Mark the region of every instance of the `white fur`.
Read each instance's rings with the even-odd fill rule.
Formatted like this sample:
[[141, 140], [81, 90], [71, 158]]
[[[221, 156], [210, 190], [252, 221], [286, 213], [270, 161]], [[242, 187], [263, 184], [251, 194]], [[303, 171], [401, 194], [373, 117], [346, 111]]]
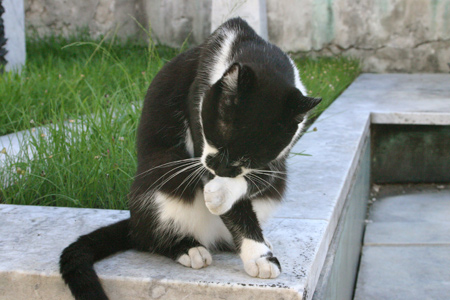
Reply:
[[246, 181], [243, 176], [240, 176], [233, 178], [216, 176], [216, 177], [207, 183], [204, 188], [204, 194], [205, 202], [206, 206], [212, 214], [217, 215], [221, 215], [225, 213], [230, 210], [234, 203], [244, 196], [247, 192], [248, 186]]
[[174, 230], [182, 234], [190, 234], [206, 247], [213, 247], [216, 242], [220, 240], [224, 240], [231, 244], [233, 243], [231, 234], [225, 226], [220, 217], [210, 213], [205, 204], [203, 193], [199, 190], [192, 205], [183, 203], [183, 202], [160, 191], [156, 192], [153, 200], [159, 207], [159, 217], [163, 224], [163, 226], [173, 226]]
[[253, 240], [244, 238], [242, 242], [240, 256], [244, 264], [244, 268], [249, 275], [254, 277], [265, 278], [275, 278], [279, 276], [280, 270], [277, 265], [269, 261], [266, 256], [271, 252], [270, 248], [264, 243], [257, 242]]
[[[304, 125], [306, 121], [306, 118], [304, 121], [299, 124], [296, 132], [290, 143], [283, 149], [277, 157], [277, 159], [279, 159], [287, 156], [289, 152], [292, 148], [298, 139], [304, 127]], [[293, 69], [295, 86], [304, 96], [307, 96], [307, 90], [303, 84], [302, 83], [299, 75], [299, 71], [296, 66], [292, 59], [289, 57], [290, 62]]]
[[189, 127], [187, 121], [185, 122], [186, 124], [185, 141], [186, 149], [187, 151], [190, 155], [192, 158], [194, 155], [194, 145], [190, 128]]
[[306, 123], [306, 117], [298, 126], [297, 130], [290, 142], [280, 153], [276, 158], [277, 160], [287, 156], [292, 148], [299, 138], [300, 135], [304, 127], [305, 121]]
[[209, 84], [212, 85], [222, 78], [222, 77], [229, 67], [230, 65], [232, 45], [236, 37], [237, 33], [231, 30], [223, 29], [219, 34], [226, 36], [220, 48], [216, 53], [214, 62], [211, 67], [210, 72]]
[[306, 88], [301, 81], [299, 74], [299, 71], [296, 66], [292, 59], [288, 56], [289, 59], [294, 73], [294, 80], [296, 88], [300, 90], [301, 93], [305, 96], [307, 96], [307, 90]]
[[219, 152], [218, 149], [214, 147], [207, 142], [205, 138], [204, 139], [203, 146], [203, 150], [202, 154], [201, 161], [204, 167], [210, 171], [211, 173], [215, 174], [213, 170], [206, 165], [206, 157], [209, 155], [213, 155]]
[[[214, 56], [214, 60], [211, 64], [209, 71], [210, 77], [209, 75], [208, 82], [210, 86], [211, 86], [221, 79], [231, 64], [232, 60], [231, 53], [233, 43], [236, 38], [237, 33], [233, 31], [228, 29], [223, 28], [215, 33], [218, 35], [222, 35], [225, 37], [223, 43], [219, 49], [214, 49], [215, 54]], [[198, 109], [199, 113], [200, 126], [203, 128], [202, 111], [203, 100], [204, 94], [200, 94], [199, 97], [199, 105]], [[202, 135], [204, 136], [203, 129], [202, 131]], [[204, 93], [207, 91], [202, 91]]]
[[209, 266], [212, 262], [212, 257], [208, 250], [203, 247], [199, 246], [201, 247], [194, 247], [189, 249], [188, 254], [183, 254], [183, 255], [179, 257], [177, 261], [181, 264], [187, 267], [190, 267], [194, 269], [198, 269], [203, 268]]
[[253, 199], [252, 202], [253, 209], [255, 212], [257, 216], [258, 220], [261, 224], [264, 224], [275, 211], [281, 203], [282, 202], [274, 200], [268, 199]]

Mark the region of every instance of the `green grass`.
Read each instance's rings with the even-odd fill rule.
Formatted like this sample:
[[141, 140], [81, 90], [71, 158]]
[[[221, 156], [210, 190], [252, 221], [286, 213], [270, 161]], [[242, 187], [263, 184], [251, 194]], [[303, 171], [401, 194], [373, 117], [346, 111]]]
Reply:
[[[0, 169], [0, 203], [127, 209], [127, 194], [136, 168], [135, 147], [135, 133], [140, 114], [140, 109], [145, 92], [153, 77], [166, 61], [178, 54], [179, 50], [162, 47], [138, 45], [130, 42], [123, 44], [114, 41], [90, 40], [85, 35], [67, 39], [56, 37], [27, 39], [27, 63], [21, 74], [5, 74], [0, 77], [0, 88], [2, 92], [0, 100], [0, 135], [44, 125], [47, 131], [35, 130], [31, 138], [29, 151], [24, 151], [15, 157], [2, 153], [6, 159], [6, 165]], [[355, 61], [342, 58], [328, 59], [302, 59], [298, 61], [304, 82], [312, 95], [324, 98], [318, 110], [323, 110], [348, 86], [359, 73], [359, 64]], [[77, 40], [88, 41], [82, 43]]]
[[330, 58], [329, 56], [316, 59], [304, 58], [296, 60], [296, 64], [298, 65], [301, 75], [302, 82], [308, 90], [310, 96], [323, 98], [321, 102], [314, 111], [314, 112], [311, 116], [313, 119], [319, 115], [348, 87], [361, 72], [359, 61], [355, 59], [351, 59], [343, 57]]
[[62, 112], [66, 114], [79, 113], [79, 101], [83, 101], [87, 108], [92, 108], [98, 104], [107, 105], [111, 102], [120, 100], [124, 103], [140, 101], [153, 77], [165, 62], [173, 57], [179, 51], [165, 47], [149, 47], [128, 43], [122, 44], [113, 40], [108, 42], [97, 40], [85, 42], [77, 42], [81, 40], [88, 40], [85, 34], [65, 39], [61, 37], [31, 38], [27, 39], [27, 63], [21, 75], [11, 73], [0, 75], [0, 88], [2, 92], [0, 102], [0, 135], [29, 128], [40, 124], [44, 124], [52, 120], [54, 115]]

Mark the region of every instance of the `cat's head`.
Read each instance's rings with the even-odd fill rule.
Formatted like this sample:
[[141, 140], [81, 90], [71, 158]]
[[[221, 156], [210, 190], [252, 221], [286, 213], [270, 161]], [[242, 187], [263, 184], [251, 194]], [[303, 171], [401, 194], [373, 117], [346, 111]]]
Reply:
[[236, 177], [245, 173], [252, 169], [261, 169], [267, 166], [270, 162], [285, 157], [299, 136], [301, 124], [305, 119], [308, 112], [319, 103], [321, 99], [306, 97], [296, 88], [281, 78], [280, 74], [266, 74], [263, 69], [259, 70], [257, 65], [234, 63], [224, 74], [204, 95], [201, 108], [201, 116], [204, 139], [202, 163], [217, 176], [226, 177]]

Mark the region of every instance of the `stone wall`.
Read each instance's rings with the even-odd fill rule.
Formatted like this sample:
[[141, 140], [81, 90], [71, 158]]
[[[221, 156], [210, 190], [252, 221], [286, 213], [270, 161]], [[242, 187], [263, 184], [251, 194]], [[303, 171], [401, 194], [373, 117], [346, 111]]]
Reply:
[[450, 0], [363, 0], [359, 1], [351, 0], [267, 0], [269, 39], [286, 50], [299, 54], [328, 55], [342, 54], [362, 58], [364, 71], [381, 72], [450, 72]]
[[[348, 55], [362, 59], [364, 71], [377, 72], [450, 72], [450, 0], [271, 0], [266, 0], [268, 32], [269, 40], [295, 55]], [[212, 0], [86, 0], [80, 1], [58, 0], [26, 0], [26, 25], [29, 32], [36, 31], [41, 34], [56, 33], [68, 34], [80, 27], [88, 27], [93, 37], [111, 31], [123, 37], [144, 35], [136, 21], [146, 28], [151, 25], [156, 41], [172, 46], [180, 46], [187, 38], [191, 44], [198, 44], [210, 33]]]

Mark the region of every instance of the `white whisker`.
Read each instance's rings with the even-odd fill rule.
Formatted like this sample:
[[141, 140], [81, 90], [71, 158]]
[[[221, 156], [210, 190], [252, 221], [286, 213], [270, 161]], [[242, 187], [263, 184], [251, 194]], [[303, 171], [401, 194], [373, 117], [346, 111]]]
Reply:
[[168, 162], [160, 165], [158, 165], [148, 170], [144, 171], [141, 173], [136, 175], [135, 177], [138, 177], [150, 172], [156, 169], [161, 168], [167, 167], [179, 164], [183, 164], [183, 163], [199, 161], [199, 158], [187, 158], [189, 159], [185, 159]]
[[252, 178], [259, 181], [260, 183], [265, 184], [272, 188], [278, 193], [280, 197], [282, 197], [281, 193], [268, 181], [260, 177], [253, 173], [248, 173], [250, 174], [246, 174], [252, 176]]
[[[177, 176], [183, 172], [188, 170], [192, 168], [199, 167], [197, 166], [201, 165], [201, 162], [197, 162], [195, 163], [193, 162], [185, 168], [184, 166], [186, 165], [179, 166], [167, 172], [157, 180], [150, 186], [146, 189], [145, 193], [149, 191], [149, 190], [153, 188], [153, 189], [158, 190], [168, 182], [172, 179]], [[168, 175], [168, 173], [173, 172], [177, 169], [182, 168], [183, 167], [184, 168], [175, 172], [175, 173], [171, 175], [162, 182], [157, 185], [158, 186], [153, 187], [158, 181], [163, 179], [165, 175]]]

